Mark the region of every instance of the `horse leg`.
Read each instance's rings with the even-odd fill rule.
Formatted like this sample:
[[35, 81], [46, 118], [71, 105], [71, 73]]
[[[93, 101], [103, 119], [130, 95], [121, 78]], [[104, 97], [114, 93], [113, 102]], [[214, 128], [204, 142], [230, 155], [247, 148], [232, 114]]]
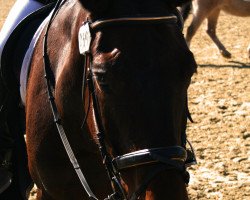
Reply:
[[220, 13], [220, 9], [215, 9], [215, 10], [211, 12], [211, 13], [207, 18], [208, 22], [207, 29], [207, 33], [216, 45], [220, 51], [221, 55], [227, 58], [231, 58], [231, 56], [230, 52], [227, 51], [225, 47], [220, 41], [216, 34], [216, 28], [218, 20], [219, 15]]
[[194, 1], [193, 6], [193, 18], [191, 23], [187, 29], [186, 40], [186, 41], [189, 47], [191, 42], [191, 41], [196, 32], [208, 14], [208, 11], [206, 10], [202, 10], [197, 3], [197, 6]]

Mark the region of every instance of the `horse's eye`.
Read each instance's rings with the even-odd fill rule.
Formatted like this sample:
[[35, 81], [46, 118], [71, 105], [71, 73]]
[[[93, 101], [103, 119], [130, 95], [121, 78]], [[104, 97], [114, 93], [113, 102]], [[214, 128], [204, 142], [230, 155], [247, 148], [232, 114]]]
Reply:
[[101, 73], [96, 73], [95, 71], [94, 76], [94, 77], [97, 81], [99, 85], [102, 84], [106, 84], [106, 79], [105, 74]]
[[110, 86], [107, 84], [103, 83], [99, 83], [100, 89], [104, 92], [108, 94], [112, 93], [111, 92]]
[[101, 90], [102, 91], [108, 94], [111, 92], [108, 82], [107, 82], [105, 74], [99, 73], [95, 73], [94, 76], [97, 81], [97, 83], [99, 86]]

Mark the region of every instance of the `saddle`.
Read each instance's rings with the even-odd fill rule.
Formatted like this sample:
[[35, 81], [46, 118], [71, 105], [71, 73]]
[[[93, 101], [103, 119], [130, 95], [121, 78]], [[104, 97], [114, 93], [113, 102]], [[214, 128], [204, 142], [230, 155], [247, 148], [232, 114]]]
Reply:
[[23, 61], [26, 53], [29, 48], [31, 42], [33, 37], [37, 30], [44, 20], [47, 17], [54, 7], [55, 3], [51, 3], [37, 10], [30, 14], [19, 23], [13, 31], [9, 37], [4, 47], [1, 60], [0, 67], [1, 78], [5, 88], [8, 92], [15, 96], [19, 95], [20, 79], [20, 75]]

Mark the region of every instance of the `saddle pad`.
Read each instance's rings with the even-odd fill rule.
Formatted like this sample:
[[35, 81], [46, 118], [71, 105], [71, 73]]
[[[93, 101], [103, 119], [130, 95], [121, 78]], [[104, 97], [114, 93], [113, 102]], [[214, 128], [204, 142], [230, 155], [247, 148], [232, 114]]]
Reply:
[[0, 67], [0, 76], [5, 88], [11, 93], [15, 96], [20, 96], [19, 92], [20, 74], [23, 59], [33, 37], [38, 28], [42, 23], [46, 17], [50, 14], [52, 9], [54, 8], [54, 4], [49, 4], [35, 11], [26, 17], [18, 24], [9, 37], [9, 39], [7, 40], [2, 52]]
[[[53, 8], [52, 11], [50, 13], [41, 24], [35, 33], [25, 54], [22, 64], [20, 75], [20, 93], [21, 101], [24, 106], [26, 105], [26, 92], [29, 76], [30, 69], [31, 65], [31, 61], [33, 56], [34, 50], [36, 46], [38, 39], [39, 39], [42, 32], [49, 21], [54, 10]], [[66, 2], [64, 1], [62, 1], [60, 5], [61, 5]]]
[[20, 92], [21, 98], [23, 105], [25, 105], [26, 99], [26, 90], [30, 68], [31, 61], [34, 51], [36, 45], [40, 35], [42, 31], [46, 25], [49, 19], [50, 15], [43, 21], [43, 22], [39, 27], [35, 34], [34, 35], [29, 46], [24, 58], [23, 61], [21, 69], [20, 78]]

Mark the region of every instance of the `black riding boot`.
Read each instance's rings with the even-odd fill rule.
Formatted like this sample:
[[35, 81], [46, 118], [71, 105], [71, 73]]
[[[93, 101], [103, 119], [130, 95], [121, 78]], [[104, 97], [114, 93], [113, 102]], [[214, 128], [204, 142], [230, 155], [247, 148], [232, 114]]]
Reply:
[[[3, 159], [1, 160], [2, 164], [1, 162], [0, 173], [0, 194], [6, 190], [10, 185], [12, 181], [12, 178], [13, 174], [9, 171], [11, 163], [9, 161], [11, 157], [7, 152], [7, 156]], [[10, 154], [12, 153], [10, 152], [9, 152]]]
[[[9, 200], [22, 200], [27, 199], [26, 196], [27, 189], [32, 183], [30, 175], [28, 170], [26, 146], [24, 136], [24, 110], [20, 107], [19, 102], [20, 102], [19, 97], [7, 92], [3, 93], [0, 92], [0, 195], [0, 200], [4, 199]], [[1, 98], [4, 93], [6, 96], [5, 98]], [[1, 83], [0, 86], [1, 89]]]
[[0, 118], [0, 194], [6, 190], [10, 185], [12, 181], [12, 176], [13, 176], [11, 171], [12, 166], [11, 161], [12, 157], [13, 141], [11, 136], [6, 125], [1, 117]]
[[0, 76], [0, 194], [6, 190], [10, 185], [12, 181], [11, 164], [11, 158], [13, 146], [13, 140], [9, 131], [8, 126], [6, 122], [6, 105], [8, 101], [7, 91], [4, 86], [4, 85], [2, 80]]

